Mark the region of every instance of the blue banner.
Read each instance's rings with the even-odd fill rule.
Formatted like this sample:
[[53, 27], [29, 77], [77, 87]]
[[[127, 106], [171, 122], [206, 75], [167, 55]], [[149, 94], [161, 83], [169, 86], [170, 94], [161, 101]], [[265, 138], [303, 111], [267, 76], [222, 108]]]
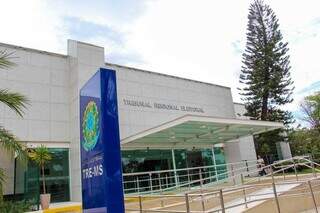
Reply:
[[88, 213], [124, 213], [124, 202], [122, 180], [121, 158], [118, 115], [116, 83], [116, 75], [114, 70], [100, 68], [90, 80], [84, 85], [80, 91], [80, 132], [81, 154], [82, 199], [82, 204], [83, 212]]

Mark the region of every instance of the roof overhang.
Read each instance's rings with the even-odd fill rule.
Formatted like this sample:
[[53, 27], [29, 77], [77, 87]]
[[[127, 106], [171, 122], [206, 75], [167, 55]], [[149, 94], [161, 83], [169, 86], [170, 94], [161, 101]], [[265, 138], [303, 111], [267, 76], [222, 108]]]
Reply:
[[264, 132], [271, 131], [276, 129], [283, 128], [283, 123], [263, 121], [238, 119], [223, 118], [203, 116], [193, 115], [186, 115], [181, 117], [144, 131], [126, 138], [121, 141], [121, 147], [124, 149], [169, 148], [184, 148], [211, 147], [216, 144], [228, 142], [231, 142], [241, 137], [258, 134]]

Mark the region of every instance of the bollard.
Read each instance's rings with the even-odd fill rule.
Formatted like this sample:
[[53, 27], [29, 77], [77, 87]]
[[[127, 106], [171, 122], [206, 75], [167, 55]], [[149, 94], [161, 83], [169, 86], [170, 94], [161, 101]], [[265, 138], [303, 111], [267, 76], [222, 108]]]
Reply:
[[223, 192], [221, 188], [219, 192], [220, 201], [221, 209], [222, 213], [225, 213], [225, 206], [224, 205]]
[[275, 180], [274, 182], [273, 168], [271, 167], [272, 184], [274, 195], [277, 208], [278, 213], [280, 213], [280, 207], [278, 198], [276, 189]]
[[143, 211], [142, 206], [142, 198], [140, 194], [139, 196], [139, 205], [140, 213], [144, 212]]
[[308, 182], [309, 187], [313, 202], [316, 213], [318, 213], [317, 205], [316, 202], [313, 191], [312, 186], [310, 180]]
[[189, 213], [190, 213], [190, 209], [189, 202], [188, 194], [186, 192], [185, 194], [185, 198], [186, 208], [186, 212]]

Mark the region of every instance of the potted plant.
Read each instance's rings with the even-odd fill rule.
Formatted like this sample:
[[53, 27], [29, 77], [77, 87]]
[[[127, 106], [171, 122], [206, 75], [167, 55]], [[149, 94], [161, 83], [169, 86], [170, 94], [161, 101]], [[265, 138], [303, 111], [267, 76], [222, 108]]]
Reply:
[[51, 159], [52, 158], [50, 153], [47, 147], [43, 145], [39, 146], [41, 147], [36, 147], [36, 148], [29, 151], [29, 156], [31, 160], [32, 160], [40, 167], [42, 175], [43, 187], [43, 194], [40, 195], [40, 199], [41, 207], [43, 210], [46, 209], [48, 209], [50, 204], [50, 194], [49, 194], [46, 193], [45, 178], [44, 168], [45, 166]]

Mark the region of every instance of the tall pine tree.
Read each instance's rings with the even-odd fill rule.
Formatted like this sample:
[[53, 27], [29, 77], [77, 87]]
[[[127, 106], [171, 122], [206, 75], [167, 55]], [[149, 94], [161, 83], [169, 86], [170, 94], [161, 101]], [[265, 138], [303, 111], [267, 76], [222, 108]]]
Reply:
[[[247, 116], [257, 120], [278, 121], [284, 122], [286, 126], [292, 122], [292, 116], [290, 112], [283, 110], [284, 105], [293, 101], [291, 97], [293, 89], [292, 82], [290, 75], [290, 62], [288, 52], [288, 43], [282, 41], [283, 37], [279, 28], [278, 20], [275, 14], [271, 8], [261, 0], [255, 0], [250, 6], [248, 18], [247, 33], [247, 40], [245, 52], [243, 55], [243, 64], [240, 76], [240, 82], [243, 85], [240, 89], [240, 94], [245, 104], [247, 112]], [[259, 154], [259, 148], [265, 143], [269, 145], [272, 153], [276, 152], [275, 142], [282, 140], [281, 134], [277, 131], [259, 135], [255, 139]]]

